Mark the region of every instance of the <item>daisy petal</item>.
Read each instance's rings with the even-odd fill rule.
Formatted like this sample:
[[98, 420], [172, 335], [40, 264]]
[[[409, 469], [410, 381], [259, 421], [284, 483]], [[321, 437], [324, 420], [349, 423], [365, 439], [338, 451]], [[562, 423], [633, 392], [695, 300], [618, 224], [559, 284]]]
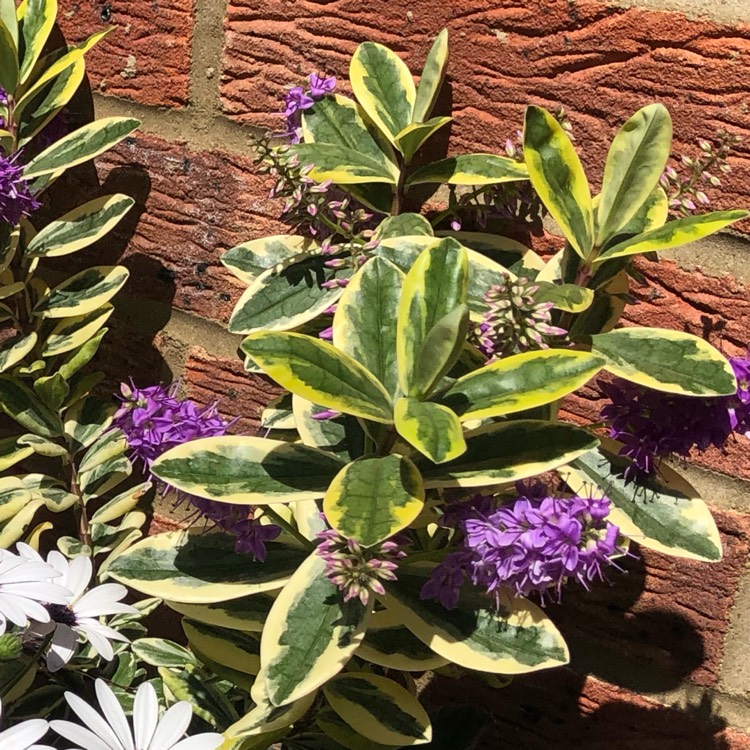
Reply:
[[81, 750], [123, 750], [117, 745], [109, 744], [95, 734], [90, 730], [68, 721], [55, 720], [49, 723], [52, 730], [65, 739], [73, 743]]
[[159, 710], [158, 701], [154, 687], [149, 683], [142, 683], [137, 692], [134, 700], [133, 721], [136, 747], [140, 749], [149, 747], [158, 722], [158, 714]]
[[46, 659], [47, 667], [50, 672], [56, 672], [71, 660], [75, 654], [77, 647], [77, 633], [73, 631], [69, 626], [60, 624], [55, 630], [53, 638]]
[[205, 733], [182, 740], [172, 747], [171, 750], [215, 750], [220, 747], [225, 738], [220, 734], [214, 733]]
[[174, 744], [183, 737], [190, 723], [192, 716], [192, 709], [188, 701], [181, 701], [170, 707], [164, 715], [158, 725], [149, 746], [138, 750], [170, 750]]
[[111, 689], [103, 680], [97, 679], [95, 683], [95, 688], [98, 700], [103, 713], [125, 750], [134, 750], [134, 746], [132, 734], [124, 712], [119, 702]]
[[64, 585], [72, 591], [73, 595], [72, 601], [75, 602], [83, 595], [91, 579], [92, 573], [92, 564], [91, 559], [82, 555], [75, 558], [69, 563], [66, 578]]
[[31, 719], [0, 733], [0, 747], [5, 748], [20, 748], [25, 749], [38, 740], [47, 733], [48, 725], [46, 721], [41, 719]]
[[98, 617], [104, 615], [123, 613], [133, 614], [139, 611], [135, 608], [119, 601], [127, 595], [127, 589], [119, 584], [103, 584], [93, 588], [81, 597], [73, 607], [76, 614], [83, 617]]
[[65, 698], [69, 705], [79, 718], [84, 726], [88, 727], [92, 731], [104, 742], [106, 746], [112, 750], [126, 750], [119, 741], [116, 735], [106, 720], [83, 700], [74, 694], [66, 691]]

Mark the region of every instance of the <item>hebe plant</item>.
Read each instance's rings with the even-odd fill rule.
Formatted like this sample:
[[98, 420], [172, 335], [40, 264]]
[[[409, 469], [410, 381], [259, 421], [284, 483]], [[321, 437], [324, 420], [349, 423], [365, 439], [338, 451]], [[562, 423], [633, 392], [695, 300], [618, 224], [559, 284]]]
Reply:
[[[410, 688], [410, 672], [458, 670], [505, 677], [566, 664], [569, 649], [538, 601], [557, 597], [570, 578], [588, 586], [627, 553], [627, 539], [671, 555], [716, 562], [723, 555], [716, 525], [696, 491], [665, 464], [654, 472], [634, 471], [620, 444], [558, 418], [560, 401], [602, 372], [669, 394], [705, 399], [733, 396], [738, 388], [731, 364], [707, 342], [681, 331], [617, 326], [626, 300], [631, 262], [640, 254], [681, 247], [748, 216], [741, 210], [668, 219], [669, 199], [660, 183], [671, 147], [671, 119], [663, 105], [648, 105], [624, 124], [609, 150], [600, 194], [594, 196], [573, 144], [559, 119], [537, 106], [526, 109], [522, 160], [489, 154], [460, 155], [414, 167], [412, 161], [424, 143], [451, 118], [431, 117], [448, 57], [445, 31], [431, 49], [417, 88], [404, 62], [384, 46], [364, 42], [353, 55], [349, 77], [354, 97], [294, 89], [286, 143], [263, 146], [287, 212], [307, 235], [283, 235], [249, 242], [225, 253], [224, 264], [249, 285], [233, 313], [229, 330], [246, 335], [241, 346], [248, 370], [264, 372], [290, 393], [266, 410], [264, 421], [274, 437], [216, 436], [172, 448], [153, 462], [152, 473], [180, 491], [219, 503], [252, 506], [283, 533], [268, 545], [264, 564], [238, 554], [226, 535], [176, 531], [139, 541], [111, 563], [109, 575], [145, 594], [164, 598], [180, 614], [192, 652], [209, 668], [246, 692], [245, 715], [225, 731], [234, 748], [266, 747], [283, 737], [284, 748], [402, 747], [431, 742], [430, 719]], [[448, 184], [458, 190], [511, 182], [528, 183], [563, 233], [566, 247], [547, 262], [515, 241], [491, 234], [450, 231], [423, 215], [404, 211], [416, 186]], [[324, 220], [321, 234], [309, 223], [327, 204], [319, 198], [304, 203], [303, 189], [318, 196], [335, 187], [334, 212], [358, 203], [372, 213], [374, 232]]]
[[[52, 49], [48, 42], [57, 10], [55, 0], [0, 0], [0, 313], [7, 332], [0, 345], [0, 405], [9, 419], [0, 457], [0, 673], [3, 712], [28, 739], [22, 750], [45, 736], [48, 717], [55, 734], [88, 750], [116, 742], [130, 748], [128, 712], [137, 750], [253, 750], [281, 742], [284, 750], [399, 747], [470, 748], [484, 726], [482, 715], [426, 711], [416, 696], [413, 674], [474, 672], [496, 686], [511, 676], [567, 663], [568, 647], [541, 605], [574, 579], [586, 587], [618, 567], [630, 539], [669, 554], [710, 561], [721, 559], [719, 535], [704, 502], [671, 468], [645, 471], [620, 444], [557, 418], [559, 401], [604, 371], [675, 398], [697, 398], [726, 410], [738, 389], [732, 366], [710, 344], [682, 332], [619, 327], [633, 256], [698, 240], [748, 215], [740, 211], [692, 215], [668, 222], [669, 199], [660, 183], [672, 141], [670, 117], [659, 104], [643, 109], [626, 123], [611, 146], [601, 192], [594, 199], [563, 119], [533, 106], [527, 110], [522, 149], [428, 161], [420, 148], [451, 119], [432, 116], [447, 61], [447, 32], [434, 43], [417, 88], [401, 59], [384, 47], [366, 42], [354, 53], [350, 78], [355, 100], [334, 93], [333, 79], [311, 75], [309, 88], [289, 91], [283, 142], [265, 142], [260, 153], [297, 234], [255, 240], [226, 252], [224, 264], [250, 285], [231, 318], [249, 369], [264, 371], [289, 391], [263, 414], [270, 437], [227, 436], [225, 420], [178, 398], [176, 389], [125, 387], [114, 427], [115, 401], [93, 393], [102, 375], [87, 369], [104, 335], [113, 297], [128, 277], [123, 267], [97, 267], [60, 279], [45, 262], [84, 249], [108, 234], [133, 205], [125, 195], [103, 196], [45, 224], [36, 213], [48, 190], [69, 169], [104, 152], [138, 127], [134, 119], [99, 120], [58, 139], [48, 128], [84, 78], [84, 55], [107, 31], [76, 47]], [[549, 212], [566, 237], [565, 249], [546, 262], [514, 240], [488, 233], [455, 231], [459, 218], [474, 209], [481, 220], [512, 204], [518, 216]], [[141, 459], [162, 484], [183, 494], [220, 528], [207, 535], [193, 528], [141, 539], [150, 481], [133, 481], [130, 455]], [[163, 602], [180, 615], [189, 650], [139, 621]], [[430, 217], [417, 213], [425, 186], [449, 185], [445, 209]], [[684, 203], [709, 168], [707, 160], [679, 196]], [[150, 597], [130, 606], [122, 582]], [[103, 719], [79, 699], [97, 697]], [[41, 512], [57, 516], [28, 529]], [[746, 369], [738, 403], [747, 402]]]

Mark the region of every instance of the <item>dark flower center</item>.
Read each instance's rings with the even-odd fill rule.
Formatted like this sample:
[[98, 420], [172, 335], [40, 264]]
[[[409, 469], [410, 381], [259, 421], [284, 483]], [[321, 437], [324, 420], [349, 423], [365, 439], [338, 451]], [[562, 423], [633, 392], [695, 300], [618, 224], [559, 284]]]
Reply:
[[54, 622], [72, 627], [76, 625], [77, 621], [75, 613], [68, 606], [56, 604], [47, 604], [46, 608], [51, 618]]

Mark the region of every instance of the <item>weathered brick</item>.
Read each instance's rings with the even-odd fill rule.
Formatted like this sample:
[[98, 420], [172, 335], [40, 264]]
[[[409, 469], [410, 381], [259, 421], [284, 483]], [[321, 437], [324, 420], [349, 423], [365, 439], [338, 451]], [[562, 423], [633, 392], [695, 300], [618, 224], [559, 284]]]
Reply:
[[181, 107], [188, 103], [190, 91], [191, 44], [194, 27], [194, 15], [193, 0], [164, 0], [152, 3], [121, 0], [60, 0], [59, 24], [69, 43], [78, 43], [90, 35], [111, 26], [116, 28], [87, 55], [87, 69], [93, 85], [102, 93], [153, 106]]
[[[750, 98], [743, 83], [750, 75], [750, 25], [724, 26], [712, 22], [691, 20], [678, 13], [616, 8], [598, 0], [466, 0], [455, 3], [435, 3], [428, 0], [341, 0], [335, 3], [275, 0], [259, 5], [253, 0], [230, 0], [227, 16], [222, 91], [225, 112], [235, 120], [263, 126], [279, 121], [268, 114], [279, 111], [283, 87], [320, 68], [346, 78], [348, 57], [360, 41], [373, 40], [390, 45], [416, 70], [421, 65], [432, 37], [445, 25], [451, 32], [450, 92], [445, 101], [451, 100], [454, 115], [452, 150], [500, 150], [505, 138], [518, 130], [526, 103], [554, 107], [562, 103], [572, 114], [577, 142], [595, 180], [599, 177], [613, 129], [640, 106], [655, 100], [664, 102], [673, 113], [678, 150], [700, 136], [710, 136], [719, 126], [750, 135]], [[747, 205], [750, 192], [750, 140], [746, 140], [734, 161], [735, 173], [728, 176], [717, 206]]]
[[610, 573], [611, 586], [596, 584], [589, 593], [569, 586], [560, 605], [548, 605], [547, 611], [570, 643], [573, 667], [635, 689], [668, 690], [686, 678], [699, 685], [714, 686], [718, 680], [729, 616], [750, 547], [750, 517], [729, 511], [713, 511], [722, 535], [725, 559], [715, 564], [685, 560], [634, 547], [636, 558], [623, 562], [628, 574]]
[[261, 412], [271, 399], [283, 393], [280, 388], [263, 376], [245, 372], [240, 358], [233, 360], [213, 357], [200, 347], [193, 347], [185, 368], [184, 379], [188, 396], [203, 404], [208, 404], [218, 400], [220, 413], [227, 418], [237, 418], [232, 432], [254, 434], [258, 431]]
[[483, 737], [478, 750], [495, 750], [499, 747], [515, 747], [531, 750], [602, 750], [609, 748], [623, 750], [749, 750], [750, 737], [726, 726], [726, 722], [716, 714], [709, 699], [687, 709], [667, 707], [647, 698], [591, 677], [580, 677], [566, 669], [517, 677], [509, 687], [494, 691], [478, 680], [450, 680], [439, 678], [431, 684], [424, 698], [434, 705], [469, 703], [484, 707], [492, 713], [494, 721]]
[[92, 186], [97, 180], [90, 170], [56, 189], [62, 204], [56, 208], [59, 215], [66, 207], [65, 202], [77, 206], [93, 193], [123, 192], [134, 197], [137, 203], [128, 216], [106, 239], [56, 265], [63, 271], [69, 271], [72, 266], [122, 262], [132, 272], [126, 289], [130, 295], [149, 298], [203, 317], [226, 322], [235, 303], [246, 287], [225, 270], [219, 260], [223, 251], [243, 241], [285, 231], [284, 227], [268, 217], [276, 213], [278, 205], [266, 200], [268, 186], [256, 173], [251, 159], [217, 150], [197, 152], [180, 143], [169, 143], [155, 136], [140, 134], [128, 139], [97, 161], [101, 187]]

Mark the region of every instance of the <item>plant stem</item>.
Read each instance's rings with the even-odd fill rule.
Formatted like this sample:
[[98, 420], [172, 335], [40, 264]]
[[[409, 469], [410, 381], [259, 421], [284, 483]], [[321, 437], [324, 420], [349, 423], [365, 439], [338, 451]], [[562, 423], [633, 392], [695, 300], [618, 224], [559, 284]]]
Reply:
[[390, 453], [390, 452], [399, 437], [395, 427], [391, 427], [385, 434], [378, 445], [377, 452], [378, 456], [384, 456]]
[[79, 540], [93, 551], [91, 530], [82, 490], [80, 486], [76, 465], [72, 454], [68, 453], [65, 459], [67, 461], [70, 472], [70, 490], [78, 499], [77, 509], [78, 527]]
[[311, 549], [315, 546], [312, 541], [307, 538], [297, 529], [279, 514], [269, 506], [263, 506], [263, 513], [272, 519], [273, 523], [279, 526], [303, 544], [306, 548]]
[[404, 188], [406, 173], [405, 164], [399, 164], [399, 175], [394, 194], [391, 209], [391, 215], [395, 216], [400, 214], [403, 206]]

